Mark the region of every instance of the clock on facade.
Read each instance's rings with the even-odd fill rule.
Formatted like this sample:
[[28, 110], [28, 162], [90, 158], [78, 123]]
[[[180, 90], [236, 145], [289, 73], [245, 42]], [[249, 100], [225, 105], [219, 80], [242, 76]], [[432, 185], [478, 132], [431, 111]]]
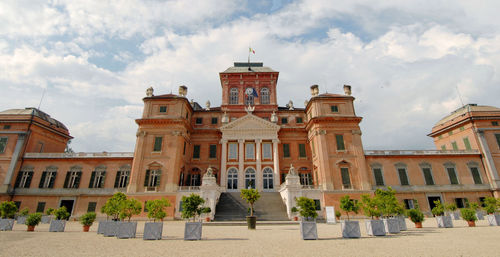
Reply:
[[253, 88], [247, 88], [245, 92], [247, 96], [248, 95], [252, 95], [253, 91]]

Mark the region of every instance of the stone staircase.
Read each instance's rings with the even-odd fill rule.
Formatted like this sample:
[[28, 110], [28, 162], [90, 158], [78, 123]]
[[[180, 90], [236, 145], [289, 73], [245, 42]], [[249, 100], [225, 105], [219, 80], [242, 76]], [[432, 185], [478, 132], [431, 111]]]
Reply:
[[[216, 207], [215, 217], [215, 221], [244, 221], [246, 216], [248, 215], [248, 205], [240, 196], [240, 192], [227, 192], [221, 194], [219, 201]], [[255, 203], [254, 210], [254, 215], [258, 217], [257, 221], [289, 221], [286, 211], [286, 207], [281, 198], [280, 194], [277, 192], [261, 192], [261, 198]]]

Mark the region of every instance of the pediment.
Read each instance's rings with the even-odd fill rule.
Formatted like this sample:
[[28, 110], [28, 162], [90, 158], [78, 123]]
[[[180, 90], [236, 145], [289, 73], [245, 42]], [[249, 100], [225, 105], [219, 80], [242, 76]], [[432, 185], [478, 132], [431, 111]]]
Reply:
[[225, 125], [220, 128], [221, 132], [238, 131], [259, 131], [257, 130], [266, 131], [271, 131], [276, 132], [281, 128], [278, 125], [249, 113], [248, 114], [229, 123]]

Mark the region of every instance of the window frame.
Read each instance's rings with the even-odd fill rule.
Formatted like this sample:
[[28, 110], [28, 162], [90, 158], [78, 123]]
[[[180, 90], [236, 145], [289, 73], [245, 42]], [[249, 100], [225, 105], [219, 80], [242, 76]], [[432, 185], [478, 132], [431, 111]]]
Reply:
[[236, 87], [231, 87], [229, 91], [229, 104], [233, 104], [235, 105], [239, 104], [239, 89]]
[[343, 134], [335, 134], [336, 146], [336, 150], [339, 151], [346, 151], [345, 143], [344, 139]]
[[215, 144], [210, 144], [209, 147], [209, 159], [216, 159], [217, 157], [217, 145]]
[[203, 123], [203, 117], [196, 117], [195, 120], [195, 125], [202, 125]]
[[303, 118], [301, 117], [296, 117], [296, 123], [299, 124], [303, 124]]
[[[408, 175], [408, 172], [407, 165], [403, 163], [397, 163], [396, 165], [395, 163], [396, 172], [398, 175], [399, 181], [401, 186], [410, 186], [411, 184], [410, 179]], [[409, 184], [405, 185], [404, 185], [401, 177], [400, 170], [400, 169], [404, 170], [405, 175], [407, 183]]]
[[[255, 160], [256, 158], [256, 144], [253, 142], [245, 142], [245, 160]], [[251, 156], [250, 154], [251, 152]]]
[[260, 91], [261, 95], [260, 96], [260, 104], [270, 104], [270, 90], [266, 87], [262, 87]]
[[[450, 183], [450, 185], [460, 185], [460, 182], [458, 174], [456, 167], [457, 166], [453, 163], [449, 162], [443, 165], [446, 172], [448, 176]], [[449, 169], [453, 169], [454, 175], [455, 173], [455, 178], [457, 183], [453, 183], [452, 179], [450, 175]]]
[[201, 155], [200, 152], [201, 154], [201, 145], [193, 145], [193, 150], [192, 159], [194, 159], [199, 160]]
[[330, 105], [330, 109], [332, 113], [339, 113], [339, 110], [338, 105]]
[[[477, 185], [482, 185], [484, 184], [484, 180], [481, 174], [481, 172], [480, 167], [478, 163], [472, 161], [467, 163], [467, 166], [472, 178], [474, 184]], [[473, 175], [472, 169], [476, 169], [477, 171], [478, 179], [479, 179], [481, 183], [477, 183], [475, 178], [474, 177], [474, 173]]]
[[159, 107], [159, 113], [167, 113], [168, 108], [167, 107], [167, 106], [162, 105], [160, 106]]
[[[273, 154], [272, 151], [273, 151], [272, 147], [272, 143], [264, 142], [262, 144], [262, 159], [269, 160], [271, 160], [273, 158]], [[266, 152], [266, 148], [267, 146], [269, 151], [267, 151]], [[265, 154], [268, 152], [269, 154], [270, 155]]]
[[282, 144], [283, 152], [283, 158], [290, 158], [290, 144], [286, 143], [284, 143]]
[[[347, 167], [340, 167], [340, 172], [342, 185], [342, 189], [351, 189], [353, 188], [352, 183], [351, 177], [350, 175], [349, 168]], [[349, 182], [350, 183], [346, 184], [344, 183], [348, 178]], [[344, 174], [348, 175], [347, 176], [347, 178], [345, 178]], [[347, 172], [344, 172], [345, 171]]]
[[281, 119], [281, 124], [288, 124], [288, 118], [286, 117], [281, 117], [280, 121]]
[[153, 152], [161, 152], [162, 150], [163, 141], [163, 137], [161, 136], [156, 136], [154, 137]]
[[[385, 179], [382, 165], [378, 164], [372, 164], [371, 167], [373, 178], [374, 178], [375, 186], [386, 186], [385, 181]], [[378, 183], [377, 177], [375, 171], [375, 170], [379, 170], [380, 172], [381, 180], [382, 178], [381, 184]]]
[[4, 153], [7, 147], [8, 141], [8, 137], [4, 136], [2, 137], [0, 137], [0, 154]]
[[[428, 186], [432, 186], [436, 185], [435, 180], [433, 175], [432, 166], [430, 164], [426, 163], [423, 163], [419, 164], [424, 180], [425, 185]], [[429, 184], [426, 178], [424, 169], [429, 169], [430, 175], [431, 180], [432, 178], [432, 184]]]
[[218, 124], [218, 117], [212, 117], [211, 120], [211, 124], [214, 125]]
[[307, 158], [307, 153], [305, 145], [305, 143], [300, 143], [298, 144], [299, 152], [298, 150], [299, 154], [299, 158]]

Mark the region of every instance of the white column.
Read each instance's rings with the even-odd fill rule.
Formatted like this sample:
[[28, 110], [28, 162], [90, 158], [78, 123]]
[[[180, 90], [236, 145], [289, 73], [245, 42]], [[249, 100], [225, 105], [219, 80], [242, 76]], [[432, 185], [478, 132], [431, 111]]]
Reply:
[[278, 146], [279, 140], [277, 139], [275, 139], [271, 142], [273, 142], [273, 154], [274, 172], [274, 188], [277, 190], [279, 190], [280, 182], [279, 184], [280, 179], [279, 166], [279, 161]]
[[238, 159], [239, 163], [238, 170], [239, 168], [238, 175], [238, 189], [243, 189], [245, 185], [245, 181], [244, 164], [244, 144], [245, 140], [241, 139], [238, 140], [239, 146], [239, 157]]
[[227, 167], [226, 168], [227, 162], [227, 140], [223, 139], [220, 142], [221, 145], [222, 143], [221, 160], [220, 180], [220, 185], [221, 187], [226, 189], [227, 185], [227, 175], [226, 171]]
[[263, 175], [261, 171], [262, 170], [261, 159], [261, 144], [262, 140], [261, 139], [257, 139], [255, 140], [256, 144], [256, 190], [257, 188], [260, 192], [263, 188]]

